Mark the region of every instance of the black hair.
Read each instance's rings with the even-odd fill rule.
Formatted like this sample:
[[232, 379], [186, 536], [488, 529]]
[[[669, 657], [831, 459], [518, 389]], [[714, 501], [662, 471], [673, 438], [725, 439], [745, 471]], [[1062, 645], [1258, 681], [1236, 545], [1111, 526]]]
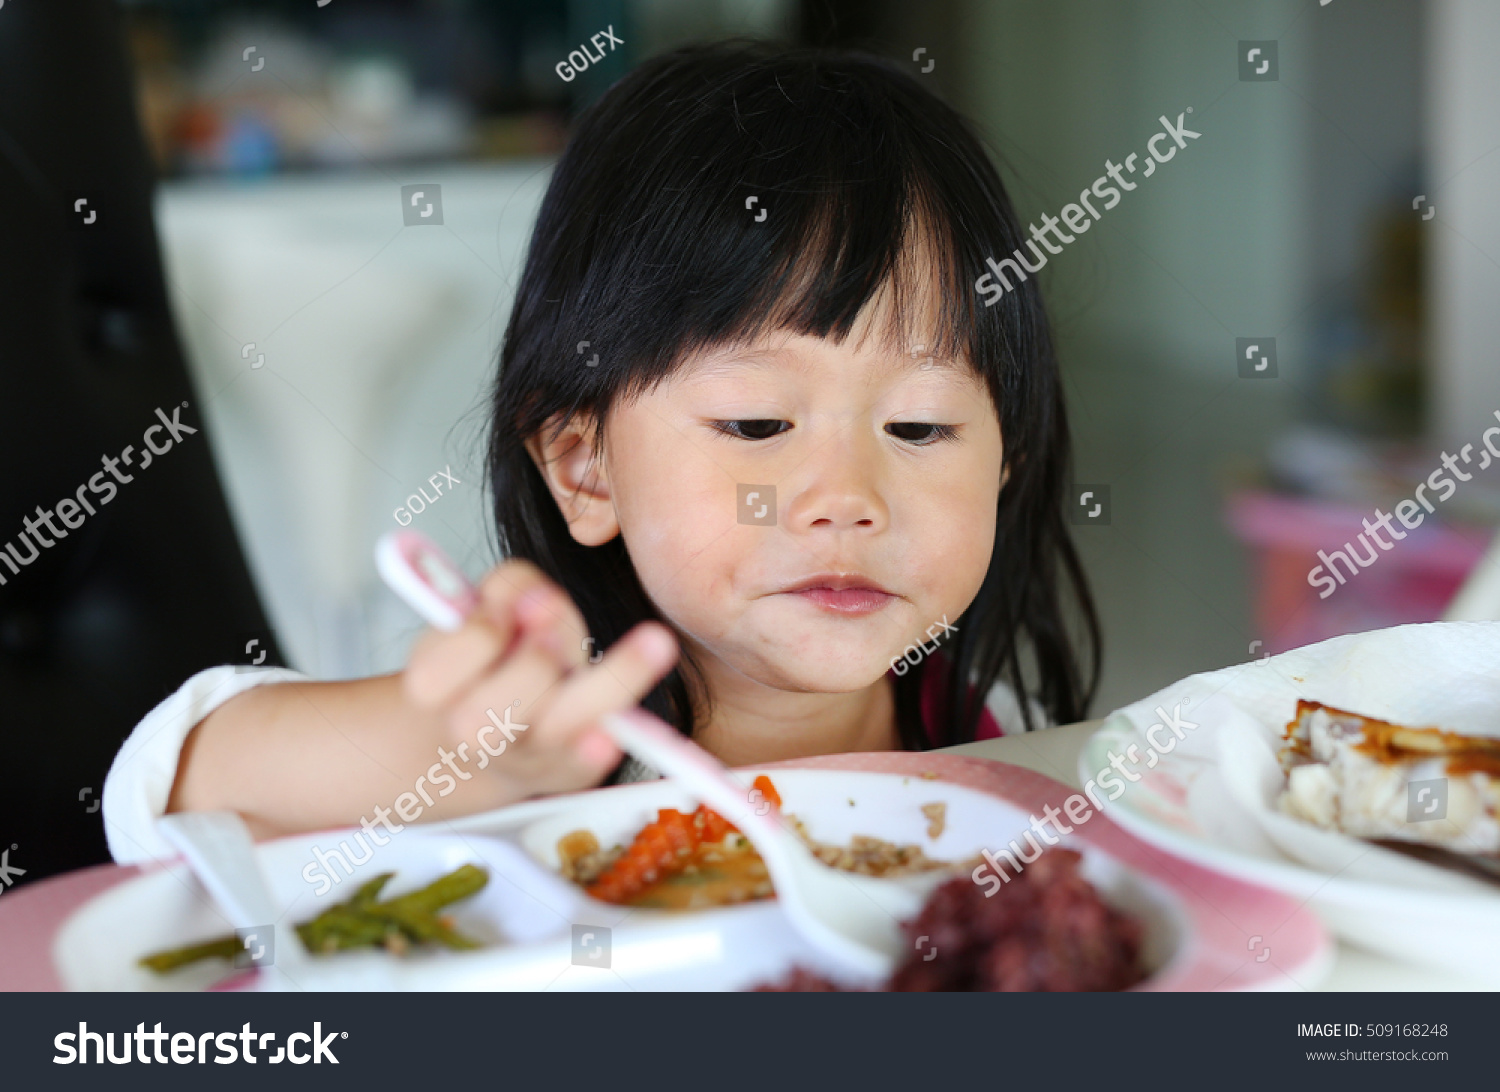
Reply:
[[[588, 413], [602, 430], [612, 404], [659, 383], [692, 351], [777, 330], [843, 340], [877, 290], [889, 285], [903, 331], [913, 299], [936, 287], [939, 330], [926, 334], [929, 353], [970, 362], [987, 386], [999, 416], [1007, 478], [1000, 492], [995, 543], [986, 578], [940, 655], [895, 679], [898, 728], [905, 747], [916, 749], [972, 741], [987, 692], [1002, 679], [1018, 693], [1026, 729], [1033, 727], [1028, 694], [1058, 723], [1082, 719], [1098, 682], [1100, 635], [1091, 597], [1063, 518], [1070, 441], [1052, 336], [1035, 279], [1025, 280], [985, 307], [973, 286], [989, 255], [1010, 255], [1026, 238], [982, 144], [961, 116], [892, 63], [867, 54], [735, 40], [681, 48], [642, 62], [583, 113], [546, 189], [500, 355], [488, 465], [501, 550], [533, 561], [572, 597], [601, 648], [658, 612], [641, 586], [622, 538], [591, 548], [578, 544], [524, 444], [553, 422]], [[701, 681], [686, 658], [642, 704], [690, 735]], [[934, 669], [941, 674], [938, 721], [931, 741], [921, 726], [921, 680]], [[1089, 668], [1072, 646], [1068, 606], [1082, 626]]]

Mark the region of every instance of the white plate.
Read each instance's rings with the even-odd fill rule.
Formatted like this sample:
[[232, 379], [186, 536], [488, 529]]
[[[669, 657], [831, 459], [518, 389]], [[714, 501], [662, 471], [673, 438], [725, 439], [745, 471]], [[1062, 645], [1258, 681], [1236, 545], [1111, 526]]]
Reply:
[[[1500, 984], [1500, 887], [1432, 866], [1373, 844], [1306, 824], [1279, 813], [1273, 804], [1285, 780], [1275, 756], [1284, 722], [1274, 724], [1263, 710], [1253, 711], [1208, 676], [1183, 681], [1162, 704], [1170, 711], [1175, 700], [1187, 695], [1195, 727], [1171, 753], [1159, 756], [1152, 767], [1126, 765], [1140, 780], [1117, 777], [1126, 789], [1106, 810], [1115, 822], [1145, 841], [1193, 862], [1306, 900], [1336, 934], [1373, 950]], [[1079, 756], [1080, 779], [1096, 779], [1133, 745], [1143, 758], [1156, 754], [1143, 729], [1116, 713], [1090, 739]], [[1157, 742], [1171, 738], [1170, 732], [1156, 731]]]
[[[391, 895], [422, 885], [468, 861], [490, 869], [491, 881], [480, 895], [453, 908], [458, 928], [491, 944], [477, 952], [414, 952], [400, 959], [375, 950], [322, 956], [289, 988], [387, 990], [411, 989], [572, 990], [738, 989], [780, 978], [796, 965], [831, 972], [786, 924], [774, 900], [696, 913], [637, 910], [597, 903], [555, 874], [557, 837], [584, 826], [606, 841], [629, 838], [662, 807], [688, 808], [692, 803], [672, 783], [659, 781], [527, 803], [439, 828], [406, 830], [321, 897], [303, 876], [316, 847], [325, 853], [354, 838], [349, 830], [284, 839], [258, 846], [262, 867], [287, 922], [306, 920], [378, 871], [395, 871]], [[1329, 946], [1314, 919], [1281, 896], [1172, 862], [1100, 819], [1063, 841], [1084, 853], [1084, 871], [1107, 901], [1139, 917], [1145, 928], [1145, 963], [1154, 973], [1141, 989], [1306, 988], [1326, 970]], [[788, 812], [799, 815], [819, 840], [845, 843], [854, 833], [921, 844], [929, 856], [960, 861], [1016, 838], [1045, 800], [1061, 803], [1070, 790], [1027, 770], [955, 756], [882, 754], [808, 760], [819, 769], [768, 768]], [[119, 990], [202, 989], [229, 973], [236, 988], [273, 988], [277, 971], [233, 973], [221, 961], [159, 977], [137, 966], [140, 955], [225, 934], [225, 923], [186, 868], [179, 863], [124, 883], [80, 908], [59, 932], [53, 953], [62, 981], [71, 989]], [[928, 839], [922, 804], [947, 803], [946, 827], [938, 839]], [[851, 877], [851, 897], [862, 897], [893, 881]], [[1266, 962], [1258, 942], [1278, 929], [1276, 962]], [[827, 768], [838, 761], [895, 772]], [[748, 782], [757, 771], [738, 771]]]
[[60, 979], [69, 990], [201, 990], [231, 975], [245, 988], [338, 989], [454, 988], [484, 976], [529, 944], [568, 933], [571, 922], [586, 920], [585, 899], [573, 886], [534, 864], [511, 843], [484, 837], [414, 829], [390, 838], [347, 876], [335, 863], [330, 866], [340, 883], [311, 883], [302, 875], [317, 851], [363, 852], [348, 830], [281, 839], [256, 847], [273, 898], [285, 911], [270, 933], [315, 916], [330, 904], [347, 899], [357, 885], [383, 871], [396, 873], [381, 895], [388, 898], [423, 886], [468, 862], [489, 870], [491, 880], [479, 894], [453, 907], [454, 926], [488, 946], [475, 952], [416, 950], [399, 960], [378, 952], [351, 952], [314, 959], [293, 983], [282, 980], [279, 972], [237, 974], [221, 960], [208, 960], [165, 976], [137, 965], [140, 956], [215, 938], [235, 932], [185, 864], [178, 862], [111, 889], [80, 908], [57, 933], [53, 953]]

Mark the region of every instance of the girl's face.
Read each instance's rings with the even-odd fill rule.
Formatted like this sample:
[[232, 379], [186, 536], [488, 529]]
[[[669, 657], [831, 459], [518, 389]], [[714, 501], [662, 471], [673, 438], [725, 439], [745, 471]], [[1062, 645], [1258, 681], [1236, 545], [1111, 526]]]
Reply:
[[908, 646], [942, 634], [970, 604], [983, 581], [992, 553], [1002, 469], [1002, 434], [987, 388], [965, 365], [934, 360], [920, 350], [896, 352], [869, 334], [879, 314], [869, 309], [844, 343], [784, 333], [747, 347], [721, 348], [698, 355], [651, 391], [612, 409], [604, 431], [602, 462], [591, 462], [592, 450], [572, 452], [580, 491], [564, 509], [579, 540], [595, 545], [621, 533], [644, 589], [711, 679], [727, 670], [781, 691], [843, 693], [870, 686]]

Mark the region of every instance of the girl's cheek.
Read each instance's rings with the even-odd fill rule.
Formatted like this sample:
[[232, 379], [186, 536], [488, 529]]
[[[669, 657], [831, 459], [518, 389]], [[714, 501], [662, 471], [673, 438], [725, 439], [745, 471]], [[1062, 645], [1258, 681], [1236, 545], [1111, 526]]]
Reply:
[[693, 552], [723, 533], [733, 519], [733, 492], [729, 492], [726, 504], [725, 485], [732, 491], [733, 486], [721, 469], [714, 468], [714, 477], [692, 473], [697, 468], [687, 467], [673, 473], [664, 468], [647, 487], [638, 508], [641, 521], [650, 525], [653, 549], [659, 552]]
[[[910, 544], [913, 571], [923, 572], [932, 583], [936, 598], [944, 603], [961, 601], [965, 607], [977, 593], [987, 572], [995, 546], [997, 491], [956, 485], [950, 490], [937, 490], [915, 499], [921, 511], [913, 514], [908, 523], [916, 537]], [[977, 467], [974, 477], [966, 480], [985, 480]]]
[[[661, 434], [651, 429], [632, 430], [617, 446], [611, 468], [612, 498], [622, 528], [640, 549], [650, 548], [653, 553], [671, 546], [673, 536], [692, 531], [712, 511], [704, 496], [711, 481], [702, 463], [704, 458], [676, 433]], [[721, 481], [724, 477], [723, 470], [716, 470]]]
[[733, 534], [725, 535], [732, 517], [731, 505], [716, 504], [712, 487], [694, 489], [679, 479], [668, 489], [647, 497], [638, 497], [622, 514], [622, 529], [637, 573], [647, 593], [663, 608], [699, 593], [710, 581]]

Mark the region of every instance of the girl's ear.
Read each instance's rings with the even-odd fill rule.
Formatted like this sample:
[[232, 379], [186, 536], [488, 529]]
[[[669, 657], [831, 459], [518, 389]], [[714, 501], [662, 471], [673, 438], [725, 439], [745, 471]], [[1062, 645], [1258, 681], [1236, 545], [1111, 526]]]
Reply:
[[526, 441], [526, 448], [547, 485], [575, 540], [585, 546], [601, 546], [619, 535], [619, 523], [613, 504], [602, 454], [595, 444], [593, 418], [577, 413], [559, 427], [559, 418], [554, 418], [538, 433]]

